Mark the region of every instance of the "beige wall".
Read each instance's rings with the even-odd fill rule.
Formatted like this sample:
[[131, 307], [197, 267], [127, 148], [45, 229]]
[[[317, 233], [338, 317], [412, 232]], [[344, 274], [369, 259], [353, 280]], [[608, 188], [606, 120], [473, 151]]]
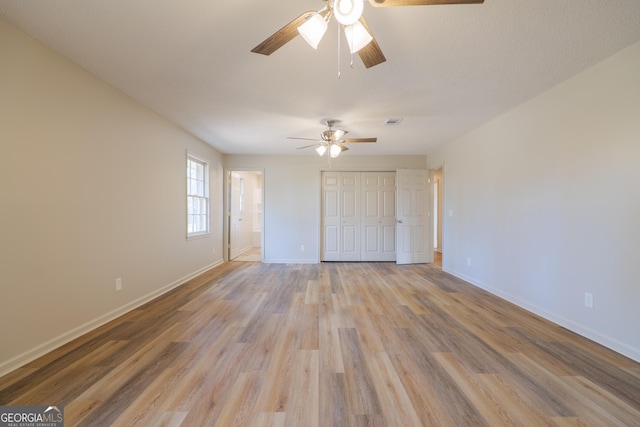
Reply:
[[[222, 156], [212, 148], [174, 126], [59, 55], [0, 20], [0, 257], [0, 374], [132, 307], [146, 298], [180, 282], [222, 259]], [[185, 163], [187, 150], [209, 160], [211, 165], [212, 233], [208, 238], [186, 241]], [[115, 280], [123, 278], [123, 290], [115, 292]]]
[[[451, 272], [569, 328], [640, 361], [640, 311], [637, 306], [640, 296], [640, 92], [640, 43], [636, 43], [549, 91], [481, 127], [429, 156], [430, 167], [444, 165], [444, 209], [453, 211], [453, 216], [444, 215], [444, 269]], [[584, 304], [586, 292], [593, 294], [594, 308], [587, 308]]]
[[[225, 165], [227, 169], [263, 170], [264, 201], [263, 205], [265, 229], [263, 254], [265, 262], [284, 263], [317, 263], [320, 259], [321, 170], [350, 171], [394, 171], [399, 168], [426, 169], [426, 156], [355, 156], [351, 151], [333, 160], [330, 170], [326, 158], [321, 158], [312, 152], [308, 155], [288, 156], [269, 156], [229, 155], [225, 156]], [[304, 251], [300, 251], [302, 246], [306, 247]]]

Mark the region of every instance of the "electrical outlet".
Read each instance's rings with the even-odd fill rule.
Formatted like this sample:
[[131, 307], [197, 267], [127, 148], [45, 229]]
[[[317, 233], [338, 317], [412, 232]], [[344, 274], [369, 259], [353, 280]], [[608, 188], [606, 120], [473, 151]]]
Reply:
[[303, 252], [305, 251], [305, 245], [301, 245], [300, 247], [300, 251]]
[[594, 294], [586, 292], [584, 298], [584, 302], [585, 306], [589, 308], [593, 308], [593, 295]]
[[122, 288], [122, 278], [117, 278], [115, 282], [115, 287], [116, 291], [120, 291]]
[[471, 266], [471, 257], [469, 257], [468, 256], [467, 261], [468, 266]]

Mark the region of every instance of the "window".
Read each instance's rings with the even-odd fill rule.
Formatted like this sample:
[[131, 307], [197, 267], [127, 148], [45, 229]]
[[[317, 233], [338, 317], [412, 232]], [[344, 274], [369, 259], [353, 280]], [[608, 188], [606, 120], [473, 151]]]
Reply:
[[187, 237], [206, 234], [209, 233], [209, 196], [208, 173], [208, 163], [204, 160], [191, 155], [187, 155]]

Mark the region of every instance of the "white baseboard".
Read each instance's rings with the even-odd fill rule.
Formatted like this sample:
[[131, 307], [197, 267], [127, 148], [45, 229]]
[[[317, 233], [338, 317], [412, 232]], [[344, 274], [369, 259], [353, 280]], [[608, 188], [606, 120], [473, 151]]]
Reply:
[[443, 268], [444, 271], [457, 277], [477, 287], [487, 291], [516, 305], [580, 335], [596, 342], [608, 348], [634, 360], [640, 363], [640, 350], [584, 326], [564, 317], [532, 304], [512, 295], [502, 291], [457, 271], [446, 268]]
[[116, 309], [60, 335], [4, 362], [0, 363], [0, 377], [38, 358], [107, 323], [135, 309], [160, 296], [196, 277], [206, 271], [223, 263], [223, 260], [218, 260], [163, 287], [155, 291], [134, 300]]
[[239, 250], [238, 253], [241, 254], [252, 249], [253, 247], [254, 246], [251, 245], [247, 246]]

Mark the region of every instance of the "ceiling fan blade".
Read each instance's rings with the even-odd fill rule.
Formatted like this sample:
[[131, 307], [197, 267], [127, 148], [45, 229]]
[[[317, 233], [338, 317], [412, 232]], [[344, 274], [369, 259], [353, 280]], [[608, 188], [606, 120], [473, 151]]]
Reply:
[[[366, 68], [369, 68], [384, 62], [387, 61], [379, 45], [374, 37], [371, 42], [357, 52]], [[372, 33], [366, 22], [363, 17], [360, 17], [359, 21], [373, 37]]]
[[299, 147], [296, 149], [302, 149], [318, 146], [322, 144], [317, 143], [315, 144], [308, 145], [306, 146]]
[[484, 2], [484, 0], [369, 0], [369, 2], [372, 6], [379, 7], [411, 6], [414, 5], [431, 5], [454, 4], [480, 4]]
[[377, 138], [351, 138], [349, 139], [345, 139], [340, 142], [344, 143], [373, 143], [377, 142]]
[[274, 52], [297, 36], [299, 33], [297, 29], [310, 15], [315, 13], [315, 11], [307, 11], [302, 14], [276, 32], [250, 51], [256, 53], [266, 55], [270, 55]]

